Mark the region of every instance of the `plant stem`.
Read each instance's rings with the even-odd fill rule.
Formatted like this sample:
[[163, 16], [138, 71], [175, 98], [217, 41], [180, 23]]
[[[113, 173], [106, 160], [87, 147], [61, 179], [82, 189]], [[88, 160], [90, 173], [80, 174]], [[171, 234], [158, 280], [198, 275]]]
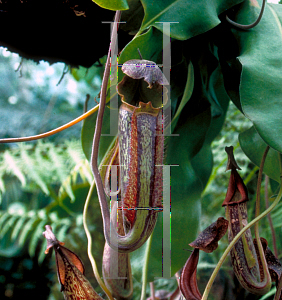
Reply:
[[263, 1], [260, 13], [256, 21], [251, 24], [247, 25], [240, 24], [233, 21], [226, 15], [226, 20], [232, 25], [236, 28], [238, 28], [242, 30], [248, 30], [257, 26], [261, 19], [263, 15], [264, 10], [266, 2], [268, 1], [264, 0]]
[[108, 206], [103, 184], [99, 171], [98, 164], [98, 160], [99, 146], [101, 134], [103, 119], [104, 112], [105, 110], [106, 100], [108, 81], [110, 76], [111, 56], [111, 48], [115, 49], [117, 39], [117, 35], [118, 23], [120, 19], [121, 15], [121, 11], [116, 11], [115, 20], [114, 26], [112, 30], [111, 41], [108, 53], [102, 84], [100, 96], [100, 103], [98, 112], [96, 122], [95, 130], [93, 140], [91, 158], [91, 165], [92, 171], [96, 185], [98, 197], [100, 204], [101, 210], [104, 226], [104, 235], [107, 242], [109, 243], [111, 230], [110, 225], [111, 224], [110, 213]]
[[[115, 47], [117, 37], [117, 33], [114, 26], [111, 38], [111, 43], [109, 48], [107, 60], [103, 77], [101, 92], [100, 103], [96, 123], [95, 131], [93, 141], [93, 145], [91, 162], [94, 178], [95, 179], [92, 184], [87, 197], [84, 208], [83, 217], [83, 222], [88, 241], [88, 255], [91, 262], [94, 274], [98, 282], [101, 287], [105, 292], [110, 300], [114, 300], [111, 294], [101, 279], [97, 267], [94, 257], [92, 255], [92, 239], [88, 228], [86, 219], [89, 202], [94, 189], [96, 183], [98, 196], [100, 200], [100, 194], [104, 193], [104, 189], [102, 181], [99, 173], [98, 164], [98, 156], [99, 144], [101, 132], [103, 117], [106, 101], [107, 84], [109, 79], [110, 71], [111, 51], [111, 47]], [[121, 15], [121, 11], [116, 11], [115, 20], [116, 25], [119, 20]], [[105, 205], [109, 215], [109, 212], [106, 201]], [[102, 213], [103, 217], [104, 217], [103, 211]]]
[[[257, 243], [259, 258], [261, 262], [262, 268], [261, 275], [261, 279], [263, 282], [268, 281], [270, 277], [266, 261], [264, 258], [264, 252], [260, 238], [259, 233], [259, 222], [256, 222], [254, 227], [255, 237]], [[257, 183], [256, 197], [256, 201], [255, 218], [259, 217], [260, 211], [260, 198], [262, 178], [263, 170], [266, 158], [270, 148], [271, 147], [267, 146], [264, 152], [261, 162], [259, 170], [258, 178]]]
[[[255, 217], [257, 217], [260, 213], [260, 196], [262, 177], [263, 169], [266, 158], [267, 155], [270, 148], [271, 147], [267, 146], [264, 152], [261, 162], [259, 170], [257, 185], [256, 198], [256, 204]], [[255, 225], [255, 231], [256, 239], [259, 240], [259, 227], [257, 222]]]
[[91, 263], [94, 275], [98, 283], [102, 289], [103, 289], [107, 296], [109, 300], [114, 300], [114, 299], [110, 292], [105, 285], [102, 280], [99, 274], [99, 272], [94, 258], [92, 254], [92, 239], [87, 223], [87, 214], [89, 203], [95, 187], [95, 182], [94, 180], [90, 187], [85, 203], [83, 213], [83, 223], [88, 242], [88, 246], [87, 250], [89, 259]]
[[17, 138], [8, 138], [0, 139], [0, 143], [5, 143], [24, 142], [31, 141], [40, 139], [48, 137], [60, 132], [78, 123], [86, 118], [98, 110], [99, 106], [99, 104], [98, 104], [87, 112], [83, 114], [77, 118], [57, 128], [47, 132], [40, 134], [32, 136]]
[[151, 296], [150, 300], [155, 300], [155, 295], [154, 282], [150, 282], [150, 288]]
[[[272, 240], [274, 253], [276, 257], [277, 259], [278, 257], [278, 253], [277, 248], [276, 237], [274, 228], [271, 216], [271, 214], [269, 214], [267, 215], [271, 231], [272, 236]], [[269, 206], [268, 187], [269, 183], [269, 178], [266, 174], [265, 179], [265, 200], [266, 210]]]
[[177, 281], [177, 287], [174, 292], [169, 295], [169, 300], [174, 300], [179, 299], [179, 298], [181, 294], [179, 286], [180, 284], [180, 272], [176, 272], [175, 277]]
[[147, 241], [146, 245], [145, 258], [144, 264], [142, 272], [142, 285], [141, 300], [145, 300], [146, 299], [146, 295], [147, 277], [148, 267], [150, 252], [151, 247], [152, 239], [153, 234], [151, 234]]
[[253, 220], [237, 234], [229, 245], [226, 249], [219, 261], [210, 278], [206, 287], [203, 295], [202, 300], [207, 300], [208, 296], [209, 293], [213, 283], [222, 265], [228, 254], [232, 248], [243, 234], [251, 227], [264, 217], [274, 209], [279, 202], [282, 196], [282, 186], [280, 186], [280, 189], [278, 194], [275, 200], [272, 205], [257, 217]]

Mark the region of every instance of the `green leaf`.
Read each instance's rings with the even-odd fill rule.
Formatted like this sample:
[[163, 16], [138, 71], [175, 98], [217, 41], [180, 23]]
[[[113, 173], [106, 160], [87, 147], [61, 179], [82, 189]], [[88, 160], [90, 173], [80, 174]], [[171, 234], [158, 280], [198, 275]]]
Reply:
[[193, 92], [194, 84], [194, 70], [192, 62], [190, 62], [188, 68], [188, 72], [186, 84], [182, 99], [173, 118], [171, 122], [171, 129], [173, 132], [173, 128], [174, 129], [180, 114], [182, 110], [191, 97]]
[[[237, 39], [240, 50], [240, 54], [238, 58], [242, 66], [240, 89], [240, 100], [244, 114], [252, 121], [258, 133], [267, 144], [276, 150], [282, 152], [282, 141], [281, 137], [282, 127], [282, 121], [281, 117], [282, 113], [281, 99], [282, 87], [281, 83], [282, 79], [282, 52], [280, 51], [282, 47], [282, 5], [267, 4], [265, 10], [262, 20], [255, 28], [246, 32], [236, 30], [235, 35]], [[257, 1], [245, 1], [237, 15], [236, 22], [243, 24], [248, 24], [253, 22], [258, 16], [260, 9]]]
[[219, 108], [221, 112], [220, 115], [217, 114], [213, 116], [210, 127], [208, 130], [206, 137], [206, 141], [204, 141], [208, 144], [211, 144], [212, 142], [220, 132], [224, 123], [230, 99], [226, 92], [224, 85], [221, 67], [219, 65], [211, 75], [208, 87], [209, 86], [208, 90], [209, 94], [212, 94], [213, 101], [217, 103], [217, 107]]
[[203, 191], [205, 187], [208, 182], [210, 176], [212, 172], [213, 166], [213, 157], [211, 148], [210, 144], [206, 143], [205, 143], [201, 149], [197, 154], [192, 160], [191, 163], [195, 173], [200, 180], [201, 182], [201, 187]]
[[173, 0], [159, 1], [141, 0], [145, 11], [145, 16], [143, 20], [140, 32], [151, 26], [157, 27], [160, 31], [163, 31], [163, 23], [159, 22], [176, 22], [170, 25], [170, 36], [180, 40], [184, 40], [203, 33], [217, 26], [221, 21], [217, 16], [233, 6], [242, 2], [242, 0], [212, 0], [208, 1], [204, 0]]
[[[154, 28], [150, 28], [147, 32], [135, 38], [129, 43], [126, 46], [121, 53], [119, 59], [119, 64], [122, 64], [129, 60], [136, 59], [140, 59], [139, 53], [137, 52], [138, 47], [142, 55], [143, 59], [153, 61], [157, 63], [162, 63], [162, 45], [163, 47], [162, 33]], [[119, 68], [118, 80], [121, 81], [123, 77], [123, 73]]]
[[121, 15], [121, 22], [126, 22], [120, 24], [119, 28], [127, 32], [132, 35], [137, 33], [141, 25], [142, 21], [144, 17], [144, 10], [140, 0], [127, 0], [129, 6], [129, 10], [123, 11]]
[[111, 10], [125, 10], [129, 8], [129, 7], [126, 0], [94, 0], [92, 1], [103, 8]]
[[[267, 145], [262, 139], [257, 132], [253, 126], [245, 132], [239, 134], [239, 139], [240, 145], [243, 151], [246, 155], [253, 163], [259, 167], [261, 162], [262, 157]], [[264, 169], [264, 173], [274, 180], [280, 183], [280, 172], [279, 163], [278, 152], [270, 148], [265, 162]]]

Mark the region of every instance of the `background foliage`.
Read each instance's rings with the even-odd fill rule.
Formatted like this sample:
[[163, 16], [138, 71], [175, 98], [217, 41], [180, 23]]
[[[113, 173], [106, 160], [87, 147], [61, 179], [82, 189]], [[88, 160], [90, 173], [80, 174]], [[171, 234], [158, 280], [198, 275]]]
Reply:
[[[282, 126], [280, 98], [281, 90], [281, 30], [282, 10], [279, 5], [269, 4], [261, 22], [257, 27], [247, 32], [232, 28], [225, 20], [225, 15], [243, 24], [251, 23], [258, 15], [260, 1], [223, 0], [203, 1], [102, 1], [98, 3], [109, 9], [126, 9], [128, 3], [130, 10], [122, 16], [127, 23], [120, 29], [137, 35], [122, 50], [119, 56], [119, 64], [138, 57], [137, 47], [145, 58], [162, 65], [163, 25], [155, 22], [176, 21], [171, 26], [171, 71], [170, 75], [172, 120], [171, 129], [174, 136], [166, 137], [166, 165], [179, 165], [171, 168], [171, 276], [181, 268], [189, 255], [185, 250], [199, 231], [224, 214], [221, 204], [225, 196], [229, 174], [224, 172], [226, 161], [224, 146], [232, 144], [235, 148], [235, 154], [242, 169], [241, 174], [248, 186], [251, 198], [249, 209], [250, 217], [254, 216], [254, 199], [257, 168], [266, 144], [273, 147], [266, 163], [265, 173], [271, 178], [271, 186], [266, 187], [272, 195], [275, 191], [279, 175], [276, 150], [282, 152], [280, 134]], [[95, 114], [86, 119], [83, 125], [80, 144], [78, 127], [43, 142], [1, 148], [0, 187], [1, 196], [0, 215], [0, 253], [3, 259], [3, 272], [0, 279], [2, 293], [7, 298], [17, 299], [18, 282], [8, 276], [5, 270], [11, 273], [18, 259], [20, 265], [35, 269], [37, 264], [48, 265], [48, 257], [44, 259], [41, 233], [45, 224], [50, 224], [59, 239], [64, 240], [86, 261], [86, 240], [82, 228], [82, 209], [92, 177], [88, 163], [96, 115]], [[29, 135], [52, 129], [81, 114], [86, 93], [90, 93], [92, 98], [98, 94], [103, 68], [97, 66], [75, 69], [56, 86], [64, 67], [50, 66], [43, 63], [36, 66], [29, 62], [24, 62], [21, 69], [22, 77], [14, 73], [16, 59], [17, 68], [20, 60], [2, 49], [0, 72], [4, 79], [1, 83], [1, 137]], [[161, 277], [162, 219], [160, 214], [154, 234], [150, 256], [148, 280], [153, 281], [155, 277]], [[217, 289], [213, 299], [249, 297], [238, 287], [227, 262], [220, 278], [226, 288]], [[91, 219], [91, 231], [95, 237], [94, 256], [99, 262], [103, 245], [101, 218], [97, 204], [97, 197], [93, 195]], [[134, 299], [139, 298], [145, 245], [131, 255], [134, 278]], [[202, 255], [200, 263], [202, 285], [228, 242], [224, 241], [213, 255]], [[175, 280], [168, 279], [157, 282], [157, 289], [163, 288], [172, 291], [175, 286]], [[104, 155], [113, 137], [101, 137], [100, 158]], [[281, 204], [273, 215], [276, 233], [279, 234]], [[263, 221], [261, 225], [262, 235], [271, 241], [272, 237], [267, 222]], [[104, 121], [104, 131], [108, 131], [110, 103]], [[49, 299], [60, 299], [61, 295], [54, 290]], [[88, 267], [88, 279], [93, 276]], [[123, 77], [119, 69], [119, 80]], [[278, 248], [282, 246], [278, 238]]]

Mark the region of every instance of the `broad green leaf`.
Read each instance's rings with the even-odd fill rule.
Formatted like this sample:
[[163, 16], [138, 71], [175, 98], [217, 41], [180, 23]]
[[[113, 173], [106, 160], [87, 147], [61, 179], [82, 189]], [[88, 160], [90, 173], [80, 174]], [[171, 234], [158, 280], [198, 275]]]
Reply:
[[[240, 89], [240, 100], [244, 114], [252, 121], [258, 133], [266, 143], [276, 150], [282, 152], [282, 141], [281, 137], [282, 129], [282, 121], [281, 117], [282, 113], [281, 97], [282, 91], [282, 54], [281, 50], [282, 46], [282, 5], [267, 4], [262, 20], [255, 28], [246, 32], [236, 30], [234, 33], [237, 39], [240, 50], [240, 54], [238, 58], [242, 66]], [[248, 24], [253, 22], [259, 14], [261, 2], [253, 1], [245, 1], [238, 13], [238, 17], [234, 20], [242, 24]]]
[[182, 40], [188, 39], [195, 36], [203, 33], [217, 26], [221, 21], [217, 16], [233, 6], [242, 2], [242, 0], [212, 0], [208, 1], [204, 0], [173, 0], [159, 1], [141, 0], [145, 11], [145, 16], [140, 31], [142, 31], [151, 26], [157, 27], [160, 31], [163, 31], [163, 22], [173, 22], [170, 26], [170, 36], [177, 39]]
[[205, 143], [209, 144], [213, 143], [212, 142], [220, 132], [225, 120], [226, 114], [229, 104], [230, 99], [226, 92], [224, 85], [221, 67], [219, 65], [215, 71], [214, 71], [210, 77], [209, 88], [209, 94], [212, 94], [212, 96], [215, 102], [217, 102], [217, 106], [219, 107], [221, 111], [221, 115], [216, 115], [212, 118], [211, 123], [211, 124], [207, 133]]
[[194, 70], [192, 62], [190, 62], [188, 68], [188, 72], [186, 84], [182, 99], [173, 118], [171, 122], [171, 130], [173, 131], [174, 128], [176, 124], [180, 114], [182, 110], [191, 97], [193, 92], [194, 86]]
[[215, 102], [216, 100], [222, 111], [221, 115], [218, 117], [214, 117], [211, 119], [211, 123], [205, 138], [205, 142], [201, 149], [191, 161], [193, 168], [195, 172], [201, 181], [203, 190], [204, 190], [208, 182], [210, 176], [212, 172], [213, 164], [213, 157], [211, 147], [212, 142], [220, 132], [225, 120], [226, 114], [228, 108], [229, 102], [229, 98], [224, 88], [223, 79], [220, 67], [218, 67], [213, 73], [210, 83], [209, 88], [212, 91]]
[[[255, 165], [260, 166], [262, 157], [267, 145], [259, 135], [253, 126], [245, 132], [239, 134], [239, 139], [240, 145], [242, 149], [247, 156]], [[264, 173], [268, 175], [271, 178], [280, 183], [280, 172], [279, 163], [278, 152], [271, 148], [270, 148], [265, 162], [264, 169]]]
[[206, 143], [205, 143], [201, 149], [192, 160], [191, 163], [194, 170], [198, 178], [200, 179], [201, 183], [201, 187], [202, 191], [203, 191], [207, 183], [212, 172], [213, 166], [213, 157], [211, 148], [210, 144]]
[[142, 21], [144, 17], [144, 10], [140, 0], [127, 0], [129, 6], [128, 10], [122, 12], [121, 17], [121, 22], [126, 22], [119, 25], [120, 30], [121, 29], [127, 32], [132, 35], [137, 33], [141, 25]]
[[129, 7], [126, 0], [91, 0], [94, 2], [98, 5], [102, 7], [103, 8], [111, 10], [127, 10]]
[[[121, 53], [119, 59], [119, 64], [122, 64], [129, 60], [134, 59], [140, 59], [140, 57], [137, 49], [139, 49], [142, 55], [143, 59], [148, 60], [154, 61], [156, 63], [162, 63], [162, 45], [163, 47], [162, 33], [154, 28], [150, 28], [147, 32], [135, 38], [129, 43], [126, 46]], [[122, 71], [120, 69], [118, 80], [121, 81], [123, 77]]]

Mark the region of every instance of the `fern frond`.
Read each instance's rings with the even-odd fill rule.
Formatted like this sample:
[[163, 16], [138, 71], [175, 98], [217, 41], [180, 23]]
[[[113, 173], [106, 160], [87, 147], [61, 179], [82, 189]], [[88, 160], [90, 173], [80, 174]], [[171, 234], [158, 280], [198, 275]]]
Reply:
[[39, 252], [38, 259], [38, 263], [41, 264], [44, 260], [46, 257], [45, 251], [46, 249], [47, 244], [46, 239], [44, 242], [43, 240], [42, 246]]
[[52, 143], [39, 141], [35, 148], [34, 152], [34, 156], [36, 163], [37, 166], [40, 166], [40, 170], [41, 170], [45, 173], [44, 180], [48, 182], [55, 180], [56, 180], [56, 176], [54, 176], [54, 171], [56, 166], [54, 166], [48, 155], [48, 150], [51, 144]]
[[77, 165], [77, 168], [79, 173], [81, 177], [84, 182], [86, 181], [91, 185], [93, 181], [93, 177], [89, 163], [86, 159], [85, 159], [81, 161], [79, 165]]
[[85, 159], [84, 155], [81, 148], [81, 143], [78, 141], [66, 141], [67, 151], [67, 152], [69, 156], [75, 164], [79, 164], [83, 159]]
[[93, 178], [89, 163], [85, 158], [81, 148], [81, 143], [79, 143], [71, 141], [67, 141], [66, 143], [68, 147], [67, 146], [67, 151], [72, 160], [74, 161], [76, 165], [75, 168], [77, 168], [77, 171], [80, 175], [83, 181], [87, 180], [89, 184], [91, 184], [93, 180]]
[[[62, 156], [55, 150], [55, 147], [50, 147], [49, 152], [50, 157], [53, 162], [54, 165], [56, 165], [57, 173], [61, 183], [63, 183], [66, 179], [68, 177], [68, 173], [69, 171], [66, 167], [66, 163]], [[65, 190], [73, 202], [75, 200], [75, 196], [73, 192], [70, 184], [66, 184], [65, 186]]]
[[20, 162], [18, 158], [17, 160], [16, 157], [11, 155], [7, 149], [4, 153], [3, 157], [4, 159], [4, 168], [11, 174], [16, 176], [20, 181], [23, 187], [24, 186], [26, 185], [26, 178], [23, 173], [21, 169], [19, 167]]
[[[1, 194], [5, 192], [6, 190], [4, 181], [2, 177], [0, 177], [0, 190]], [[0, 199], [0, 203], [1, 205], [1, 201]]]
[[[72, 171], [71, 174], [68, 176], [66, 178], [62, 183], [58, 193], [58, 198], [60, 199], [65, 198], [65, 194], [66, 194], [71, 198], [71, 202], [73, 202], [75, 201], [75, 197], [73, 193], [72, 188], [71, 188], [73, 180], [72, 179]], [[69, 192], [70, 188], [72, 192], [72, 194], [71, 196]]]
[[19, 237], [20, 232], [23, 227], [24, 223], [27, 221], [28, 217], [29, 216], [25, 215], [18, 219], [18, 220], [14, 227], [14, 228], [11, 234], [11, 239], [12, 241], [16, 239], [17, 239], [18, 235]]
[[57, 232], [57, 236], [59, 240], [65, 240], [66, 238], [65, 239], [67, 231], [71, 228], [71, 222], [64, 222], [64, 223], [61, 227]]
[[26, 169], [25, 173], [29, 173], [28, 174], [42, 190], [46, 195], [49, 195], [49, 192], [47, 184], [46, 184], [41, 175], [41, 172], [37, 172], [38, 166], [34, 164], [34, 159], [32, 159], [30, 155], [27, 152], [24, 146], [20, 146], [22, 162], [24, 165], [24, 166]]
[[18, 243], [20, 247], [23, 247], [26, 241], [28, 236], [30, 233], [37, 225], [40, 221], [41, 220], [37, 218], [37, 216], [35, 216], [35, 217], [30, 219], [29, 221], [24, 224], [24, 227], [23, 227], [18, 240]]
[[0, 217], [0, 233], [2, 229], [5, 224], [8, 220], [8, 219], [12, 217], [13, 216], [9, 213], [7, 212], [4, 212]]
[[[62, 184], [59, 190], [58, 195], [59, 199], [64, 199], [67, 193], [66, 189], [69, 185], [71, 187], [76, 185], [78, 181], [79, 176], [81, 181], [82, 179], [82, 182], [87, 182], [91, 184], [93, 180], [93, 177], [88, 163], [85, 159], [81, 161], [71, 170], [69, 175], [68, 176]], [[71, 198], [72, 202], [74, 201]]]
[[15, 216], [12, 215], [5, 223], [2, 228], [0, 232], [0, 238], [3, 238], [12, 227], [13, 229], [13, 227], [16, 222], [20, 217], [19, 215], [15, 215]]
[[[70, 196], [68, 192], [68, 188], [75, 185], [76, 184], [78, 180], [78, 175], [83, 182], [87, 181], [90, 185], [93, 179], [89, 164], [87, 160], [85, 158], [82, 151], [80, 143], [77, 142], [79, 141], [67, 141], [66, 144], [67, 147], [66, 152], [68, 154], [70, 161], [74, 166], [70, 172], [67, 178], [63, 181], [59, 191], [59, 198], [64, 198], [65, 196], [64, 192], [65, 193]], [[71, 198], [72, 202], [76, 199]]]
[[32, 236], [30, 241], [29, 244], [28, 251], [30, 256], [33, 257], [35, 254], [36, 249], [39, 241], [42, 237], [42, 233], [44, 230], [44, 226], [48, 224], [48, 220], [44, 219], [45, 220], [40, 221], [37, 226], [35, 230], [32, 232]]

